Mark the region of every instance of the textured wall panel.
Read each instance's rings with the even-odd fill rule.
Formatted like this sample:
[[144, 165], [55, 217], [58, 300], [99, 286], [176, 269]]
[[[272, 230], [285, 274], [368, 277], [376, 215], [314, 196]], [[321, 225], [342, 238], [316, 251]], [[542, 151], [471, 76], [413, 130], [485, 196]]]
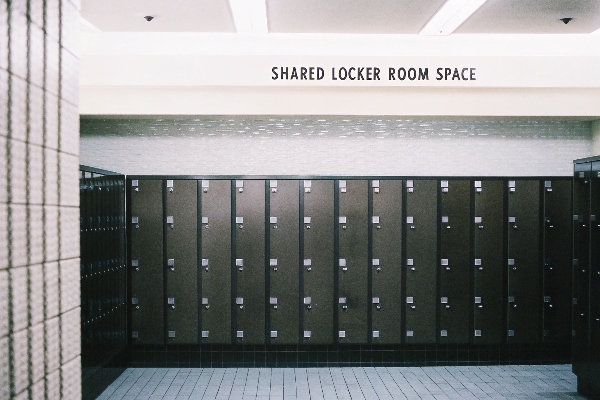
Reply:
[[[352, 117], [203, 117], [184, 119], [175, 117], [155, 118], [112, 118], [90, 116], [81, 119], [81, 163], [126, 174], [232, 174], [296, 175], [457, 176], [570, 176], [573, 159], [590, 156], [591, 146], [591, 124], [587, 122], [571, 122], [540, 120], [483, 119], [471, 120], [418, 120], [387, 117], [374, 118]], [[245, 157], [231, 157], [242, 153]], [[170, 162], [154, 162], [162, 159]]]

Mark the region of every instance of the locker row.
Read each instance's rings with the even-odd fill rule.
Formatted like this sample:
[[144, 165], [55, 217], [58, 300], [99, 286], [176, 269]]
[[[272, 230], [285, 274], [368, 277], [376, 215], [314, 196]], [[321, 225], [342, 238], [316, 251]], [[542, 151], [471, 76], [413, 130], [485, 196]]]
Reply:
[[125, 176], [105, 176], [107, 177], [80, 178], [80, 242], [81, 254], [80, 265], [82, 352], [82, 367], [96, 367], [104, 364], [113, 356], [123, 350], [127, 344], [127, 284], [125, 214]]
[[134, 177], [128, 180], [128, 217], [131, 325], [131, 338], [138, 344], [242, 343], [246, 344], [419, 343], [462, 343], [485, 344], [518, 343], [569, 343], [571, 303], [571, 210], [572, 180], [563, 178], [521, 179], [486, 178], [424, 179], [185, 179]]
[[600, 158], [575, 161], [574, 170], [574, 182], [573, 223], [574, 227], [573, 266], [573, 370], [578, 377], [578, 390], [594, 399], [600, 396], [600, 386], [597, 382], [597, 378], [600, 374]]

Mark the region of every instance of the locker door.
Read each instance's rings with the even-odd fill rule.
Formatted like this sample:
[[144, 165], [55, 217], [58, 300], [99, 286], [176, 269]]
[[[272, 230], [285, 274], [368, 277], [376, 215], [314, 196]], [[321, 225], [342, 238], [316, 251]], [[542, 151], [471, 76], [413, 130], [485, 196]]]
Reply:
[[590, 229], [589, 224], [590, 220], [591, 172], [591, 163], [575, 164], [575, 174], [573, 184], [573, 233], [574, 237], [573, 260], [573, 336], [573, 371], [583, 381], [588, 380], [590, 327], [589, 313], [590, 301]]
[[590, 266], [590, 309], [589, 313], [590, 317], [590, 368], [589, 373], [590, 377], [600, 377], [600, 162], [597, 161], [592, 163], [590, 210], [590, 247], [591, 251]]
[[303, 185], [303, 226], [301, 234], [303, 238], [303, 299], [304, 311], [303, 344], [329, 344], [333, 343], [334, 261], [334, 180], [304, 180]]
[[473, 322], [473, 344], [497, 344], [502, 343], [506, 335], [503, 314], [505, 301], [503, 289], [505, 285], [503, 277], [503, 272], [505, 264], [503, 245], [504, 221], [504, 182], [500, 180], [474, 181], [474, 215], [471, 221], [473, 225], [473, 258], [472, 262], [474, 273], [474, 296], [472, 300], [474, 305]]
[[265, 344], [265, 338], [265, 200], [265, 180], [237, 180], [235, 194], [236, 210], [234, 223], [236, 246], [235, 250], [236, 307], [236, 335], [237, 343], [252, 344]]
[[508, 258], [507, 262], [508, 272], [508, 309], [507, 330], [509, 343], [539, 343], [541, 335], [541, 323], [540, 306], [542, 299], [542, 293], [540, 285], [540, 204], [540, 186], [538, 180], [517, 180], [508, 182]]
[[130, 214], [131, 264], [131, 316], [132, 336], [135, 344], [164, 344], [165, 340], [164, 310], [163, 265], [163, 230], [165, 226], [163, 219], [163, 183], [159, 180], [133, 180], [130, 189], [131, 210]]
[[470, 291], [470, 264], [469, 260], [470, 252], [470, 180], [442, 180], [439, 187], [440, 193], [440, 260], [439, 276], [440, 298], [439, 304], [440, 310], [440, 330], [439, 335], [441, 343], [469, 343]]
[[543, 232], [544, 236], [543, 244], [544, 248], [543, 267], [543, 300], [544, 304], [543, 311], [543, 319], [544, 323], [543, 334], [545, 343], [570, 343], [572, 335], [570, 318], [572, 305], [572, 289], [571, 285], [572, 275], [572, 180], [568, 179], [544, 180], [544, 228]]
[[201, 316], [201, 343], [211, 343], [224, 344], [232, 342], [231, 329], [232, 316], [231, 311], [232, 304], [231, 279], [231, 185], [231, 180], [204, 180], [200, 183], [201, 219], [201, 266], [201, 292], [200, 296]]
[[407, 343], [435, 343], [437, 338], [436, 329], [437, 289], [437, 180], [406, 180], [406, 263], [407, 267], [406, 276], [406, 330], [405, 335]]
[[401, 317], [402, 301], [401, 290], [402, 278], [402, 180], [373, 180], [372, 185], [372, 214], [371, 218], [372, 230], [372, 300], [372, 343], [390, 344], [402, 342], [401, 329]]
[[299, 218], [299, 182], [294, 180], [270, 180], [269, 185], [269, 208], [270, 212], [269, 223], [269, 247], [270, 251], [269, 260], [269, 278], [270, 286], [269, 299], [270, 319], [269, 338], [271, 344], [299, 344]]
[[198, 299], [197, 232], [198, 228], [197, 209], [197, 188], [198, 184], [196, 180], [166, 180], [166, 210], [167, 220], [166, 241], [167, 299], [167, 334], [169, 344], [189, 344], [198, 343]]
[[338, 214], [339, 218], [338, 267], [338, 295], [338, 333], [339, 343], [367, 343], [368, 261], [368, 181], [362, 180], [339, 180], [339, 207]]

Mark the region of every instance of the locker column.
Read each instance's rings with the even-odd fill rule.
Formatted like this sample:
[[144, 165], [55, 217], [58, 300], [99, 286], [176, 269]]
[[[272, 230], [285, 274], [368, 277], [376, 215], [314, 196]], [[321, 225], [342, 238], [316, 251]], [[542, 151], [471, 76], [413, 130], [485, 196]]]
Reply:
[[334, 219], [334, 180], [304, 180], [301, 196], [303, 207], [301, 234], [303, 269], [303, 322], [302, 339], [304, 344], [333, 344], [334, 272], [334, 223], [338, 223]]
[[167, 221], [165, 265], [167, 308], [167, 336], [169, 344], [191, 344], [198, 343], [198, 261], [197, 240], [198, 223], [197, 212], [197, 180], [166, 180], [166, 217]]
[[573, 331], [573, 371], [578, 377], [578, 384], [588, 384], [590, 379], [589, 371], [590, 353], [590, 320], [589, 316], [590, 306], [590, 231], [591, 167], [592, 163], [576, 163], [574, 167], [573, 196], [573, 233], [574, 237], [573, 258]]
[[470, 255], [470, 180], [441, 180], [439, 187], [440, 220], [439, 239], [439, 303], [439, 343], [469, 343], [469, 319], [471, 306], [470, 299], [471, 295], [470, 280], [471, 272], [469, 259]]
[[268, 336], [270, 344], [297, 344], [299, 340], [299, 202], [299, 182], [295, 180], [270, 180], [268, 181], [267, 193], [269, 213], [269, 222], [267, 231], [269, 254], [269, 323]]
[[[600, 377], [600, 161], [593, 161], [592, 166], [590, 185], [590, 272], [590, 308], [589, 312], [590, 318], [590, 362], [589, 373], [590, 377]], [[600, 395], [600, 389], [596, 383], [596, 393], [593, 395]]]
[[508, 289], [507, 334], [509, 343], [539, 343], [541, 338], [541, 306], [542, 298], [540, 268], [540, 186], [538, 180], [509, 180], [508, 185], [508, 230], [507, 234], [508, 246], [507, 266], [508, 270]]
[[475, 180], [473, 184], [473, 214], [471, 222], [473, 226], [473, 257], [472, 261], [473, 275], [473, 329], [473, 344], [501, 344], [506, 336], [505, 324], [503, 320], [505, 299], [506, 294], [504, 292], [505, 283], [503, 278], [506, 261], [504, 255], [502, 238], [504, 234], [504, 182], [500, 180]]
[[371, 292], [372, 310], [371, 329], [372, 343], [383, 344], [402, 343], [401, 324], [402, 295], [400, 290], [402, 283], [402, 180], [372, 180], [371, 184], [370, 193], [372, 203], [371, 224], [372, 249], [371, 266], [371, 276], [372, 288]]
[[368, 259], [368, 181], [362, 180], [338, 180], [339, 201], [338, 222], [338, 335], [339, 343], [367, 343], [367, 312], [369, 264]]
[[571, 321], [565, 317], [571, 314], [571, 284], [572, 274], [571, 267], [572, 257], [571, 253], [572, 233], [571, 221], [572, 199], [572, 179], [567, 179], [544, 180], [543, 195], [543, 208], [544, 212], [543, 225], [543, 329], [544, 343], [557, 343], [568, 344], [571, 340]]
[[237, 343], [250, 344], [265, 344], [265, 338], [265, 233], [265, 180], [236, 180], [234, 189], [235, 209], [232, 227], [235, 243], [235, 276], [234, 274], [236, 292], [235, 299], [236, 320], [235, 337]]
[[165, 225], [163, 221], [163, 182], [159, 180], [130, 180], [130, 241], [131, 311], [131, 334], [134, 344], [165, 344], [165, 331], [164, 316], [165, 308], [163, 280], [163, 229]]
[[406, 343], [435, 343], [437, 336], [436, 332], [437, 288], [437, 180], [406, 180], [406, 187], [406, 281], [406, 294], [405, 333]]
[[200, 194], [200, 219], [201, 225], [199, 234], [201, 254], [200, 259], [200, 300], [200, 337], [201, 343], [223, 344], [232, 343], [232, 311], [231, 266], [232, 262], [231, 249], [231, 185], [231, 180], [203, 180], [198, 182]]

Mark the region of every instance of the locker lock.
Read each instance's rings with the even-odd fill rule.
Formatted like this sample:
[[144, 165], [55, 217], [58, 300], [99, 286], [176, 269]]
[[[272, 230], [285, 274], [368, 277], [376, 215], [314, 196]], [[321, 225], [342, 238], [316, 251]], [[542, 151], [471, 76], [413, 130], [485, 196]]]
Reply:
[[168, 259], [168, 263], [167, 261], [168, 266], [171, 271], [174, 271], [174, 259]]
[[203, 304], [206, 310], [207, 308], [207, 311], [210, 307], [209, 303], [209, 299], [207, 298], [202, 298], [202, 306]]
[[168, 298], [168, 305], [170, 305], [171, 309], [175, 310], [175, 299], [173, 298]]

